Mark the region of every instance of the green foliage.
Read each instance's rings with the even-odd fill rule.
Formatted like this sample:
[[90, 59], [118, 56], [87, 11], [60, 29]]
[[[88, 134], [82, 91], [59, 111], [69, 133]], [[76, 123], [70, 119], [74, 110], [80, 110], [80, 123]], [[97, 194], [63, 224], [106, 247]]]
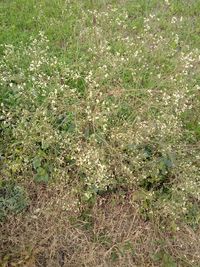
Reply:
[[197, 109], [195, 112], [193, 109], [182, 114], [184, 126], [189, 132], [196, 140], [200, 140], [200, 128], [199, 117], [197, 113]]
[[2, 181], [0, 185], [0, 220], [1, 220], [5, 219], [7, 215], [20, 213], [21, 212], [25, 210], [28, 206], [28, 198], [26, 192], [22, 186], [16, 184], [15, 182], [11, 181]]
[[165, 267], [177, 267], [177, 265], [172, 256], [171, 256], [167, 253], [162, 250], [160, 251], [153, 256], [154, 260], [160, 262], [160, 266]]
[[194, 229], [198, 228], [200, 221], [200, 209], [198, 201], [193, 201], [193, 203], [190, 203], [189, 208], [188, 206], [187, 212], [185, 216], [187, 224], [191, 226]]
[[75, 131], [75, 127], [74, 116], [73, 112], [67, 112], [65, 113], [60, 115], [56, 121], [56, 126], [60, 131], [64, 131], [72, 133]]
[[[38, 154], [33, 160], [33, 167], [36, 173], [34, 177], [35, 182], [42, 182], [46, 183], [49, 182], [50, 176], [51, 170], [52, 172], [52, 168], [51, 164], [45, 159], [47, 158], [45, 152], [41, 150]], [[49, 147], [43, 143], [42, 146], [43, 149], [47, 149]]]
[[[166, 192], [164, 191], [167, 190], [167, 183], [171, 182], [170, 181], [170, 173], [173, 166], [173, 163], [169, 156], [164, 156], [160, 155], [157, 159], [156, 157], [154, 168], [149, 176], [145, 177], [145, 179], [141, 181], [140, 186], [145, 189], [148, 190], [162, 190], [162, 192]], [[153, 153], [152, 155], [153, 152], [149, 146], [146, 146], [144, 149], [145, 158], [149, 160], [151, 160]]]
[[[1, 184], [1, 196], [2, 218], [11, 212], [19, 212], [26, 208], [26, 196], [21, 181], [49, 184], [50, 180], [56, 186], [62, 181], [76, 200], [76, 208], [94, 205], [97, 198], [107, 197], [114, 193], [120, 195], [135, 191], [130, 204], [138, 208], [147, 220], [169, 221], [175, 224], [180, 221], [194, 228], [198, 225], [200, 212], [198, 206], [200, 197], [199, 182], [199, 141], [200, 135], [199, 112], [199, 18], [197, 12], [199, 5], [198, 1], [135, 1], [102, 1], [76, 1], [70, 0], [50, 1], [38, 0], [36, 5], [34, 0], [0, 1], [0, 44], [0, 127], [1, 171], [3, 176], [16, 180], [16, 184]], [[130, 243], [119, 249], [114, 248], [111, 254], [114, 260], [131, 248]], [[163, 266], [175, 266], [171, 258], [163, 254]], [[88, 213], [82, 218], [88, 228], [92, 225]]]

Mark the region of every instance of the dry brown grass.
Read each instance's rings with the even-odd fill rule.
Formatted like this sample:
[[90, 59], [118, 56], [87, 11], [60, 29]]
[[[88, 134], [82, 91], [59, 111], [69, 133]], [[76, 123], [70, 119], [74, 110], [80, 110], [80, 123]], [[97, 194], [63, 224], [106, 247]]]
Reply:
[[[62, 184], [58, 189], [52, 188], [38, 187], [36, 188], [32, 185], [29, 189], [32, 193], [32, 202], [26, 214], [8, 218], [7, 222], [1, 225], [1, 244], [0, 248], [2, 258], [1, 267], [16, 266], [38, 267], [91, 266], [198, 266], [200, 247], [199, 238], [199, 230], [195, 232], [183, 225], [179, 231], [166, 230], [162, 232], [162, 226], [156, 222], [145, 221], [139, 214], [137, 207], [134, 207], [130, 204], [131, 192], [125, 198], [115, 194], [109, 196], [99, 197], [95, 205], [88, 210], [87, 208], [76, 211], [64, 211], [62, 205], [57, 200], [66, 197]], [[176, 261], [177, 265], [167, 265], [166, 255], [171, 255]], [[160, 255], [160, 259], [156, 260], [156, 256]]]

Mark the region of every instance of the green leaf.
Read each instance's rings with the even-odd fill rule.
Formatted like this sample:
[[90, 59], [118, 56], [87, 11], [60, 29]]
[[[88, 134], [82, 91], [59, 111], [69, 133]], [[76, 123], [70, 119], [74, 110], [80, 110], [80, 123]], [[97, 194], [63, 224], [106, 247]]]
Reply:
[[38, 182], [43, 182], [47, 183], [49, 180], [49, 176], [47, 172], [44, 168], [40, 167], [37, 169], [37, 173], [35, 177], [34, 178], [35, 181]]
[[47, 142], [43, 141], [42, 142], [42, 149], [45, 150], [49, 148], [49, 144]]
[[39, 157], [37, 157], [33, 159], [33, 166], [35, 170], [39, 168], [40, 166], [41, 168], [41, 163], [42, 159]]
[[0, 185], [0, 221], [4, 219], [8, 214], [13, 213], [19, 213], [21, 212], [27, 207], [28, 203], [28, 197], [26, 192], [24, 188], [16, 184], [15, 182], [11, 181], [3, 181]]
[[177, 267], [177, 265], [174, 261], [172, 257], [168, 254], [164, 254], [163, 256], [162, 267]]

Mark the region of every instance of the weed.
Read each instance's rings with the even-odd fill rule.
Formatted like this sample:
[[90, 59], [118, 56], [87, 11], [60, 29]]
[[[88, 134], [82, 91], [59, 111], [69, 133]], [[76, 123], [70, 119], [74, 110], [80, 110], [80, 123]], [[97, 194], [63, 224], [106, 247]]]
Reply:
[[[65, 262], [71, 266], [156, 266], [160, 264], [164, 266], [194, 266], [198, 264], [199, 201], [200, 197], [199, 176], [200, 168], [199, 139], [200, 135], [199, 112], [199, 17], [198, 13], [199, 1], [183, 1], [157, 0], [149, 1], [83, 0], [35, 1], [16, 0], [18, 1], [0, 1], [0, 136], [1, 218], [12, 218], [3, 222], [3, 233], [11, 236], [9, 240], [4, 237], [2, 248], [6, 256], [10, 246], [6, 265], [15, 265], [18, 259], [25, 263], [24, 241], [33, 248], [29, 254], [30, 265], [64, 266]], [[166, 238], [169, 242], [160, 250], [160, 244], [151, 244], [153, 240], [163, 240]], [[170, 240], [172, 234], [176, 237], [176, 245]], [[114, 199], [113, 209], [108, 202]], [[157, 259], [153, 259], [150, 255], [157, 255]], [[16, 222], [11, 219], [16, 216]], [[41, 231], [41, 238], [37, 237]], [[20, 217], [22, 210], [24, 216]], [[24, 232], [20, 232], [20, 226]]]

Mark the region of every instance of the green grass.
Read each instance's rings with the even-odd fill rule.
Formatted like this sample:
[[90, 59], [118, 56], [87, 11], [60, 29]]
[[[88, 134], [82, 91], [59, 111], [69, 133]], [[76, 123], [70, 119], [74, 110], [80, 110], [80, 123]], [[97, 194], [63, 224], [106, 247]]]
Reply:
[[200, 35], [200, 1], [187, 1], [83, 0], [36, 1], [14, 0], [1, 0], [0, 8], [0, 177], [2, 240], [0, 247], [2, 266], [187, 266], [199, 266], [199, 253], [200, 249], [199, 234], [200, 211], [199, 207], [200, 193], [199, 187], [200, 159], [200, 122], [199, 118], [200, 96], [200, 55], [199, 51]]

